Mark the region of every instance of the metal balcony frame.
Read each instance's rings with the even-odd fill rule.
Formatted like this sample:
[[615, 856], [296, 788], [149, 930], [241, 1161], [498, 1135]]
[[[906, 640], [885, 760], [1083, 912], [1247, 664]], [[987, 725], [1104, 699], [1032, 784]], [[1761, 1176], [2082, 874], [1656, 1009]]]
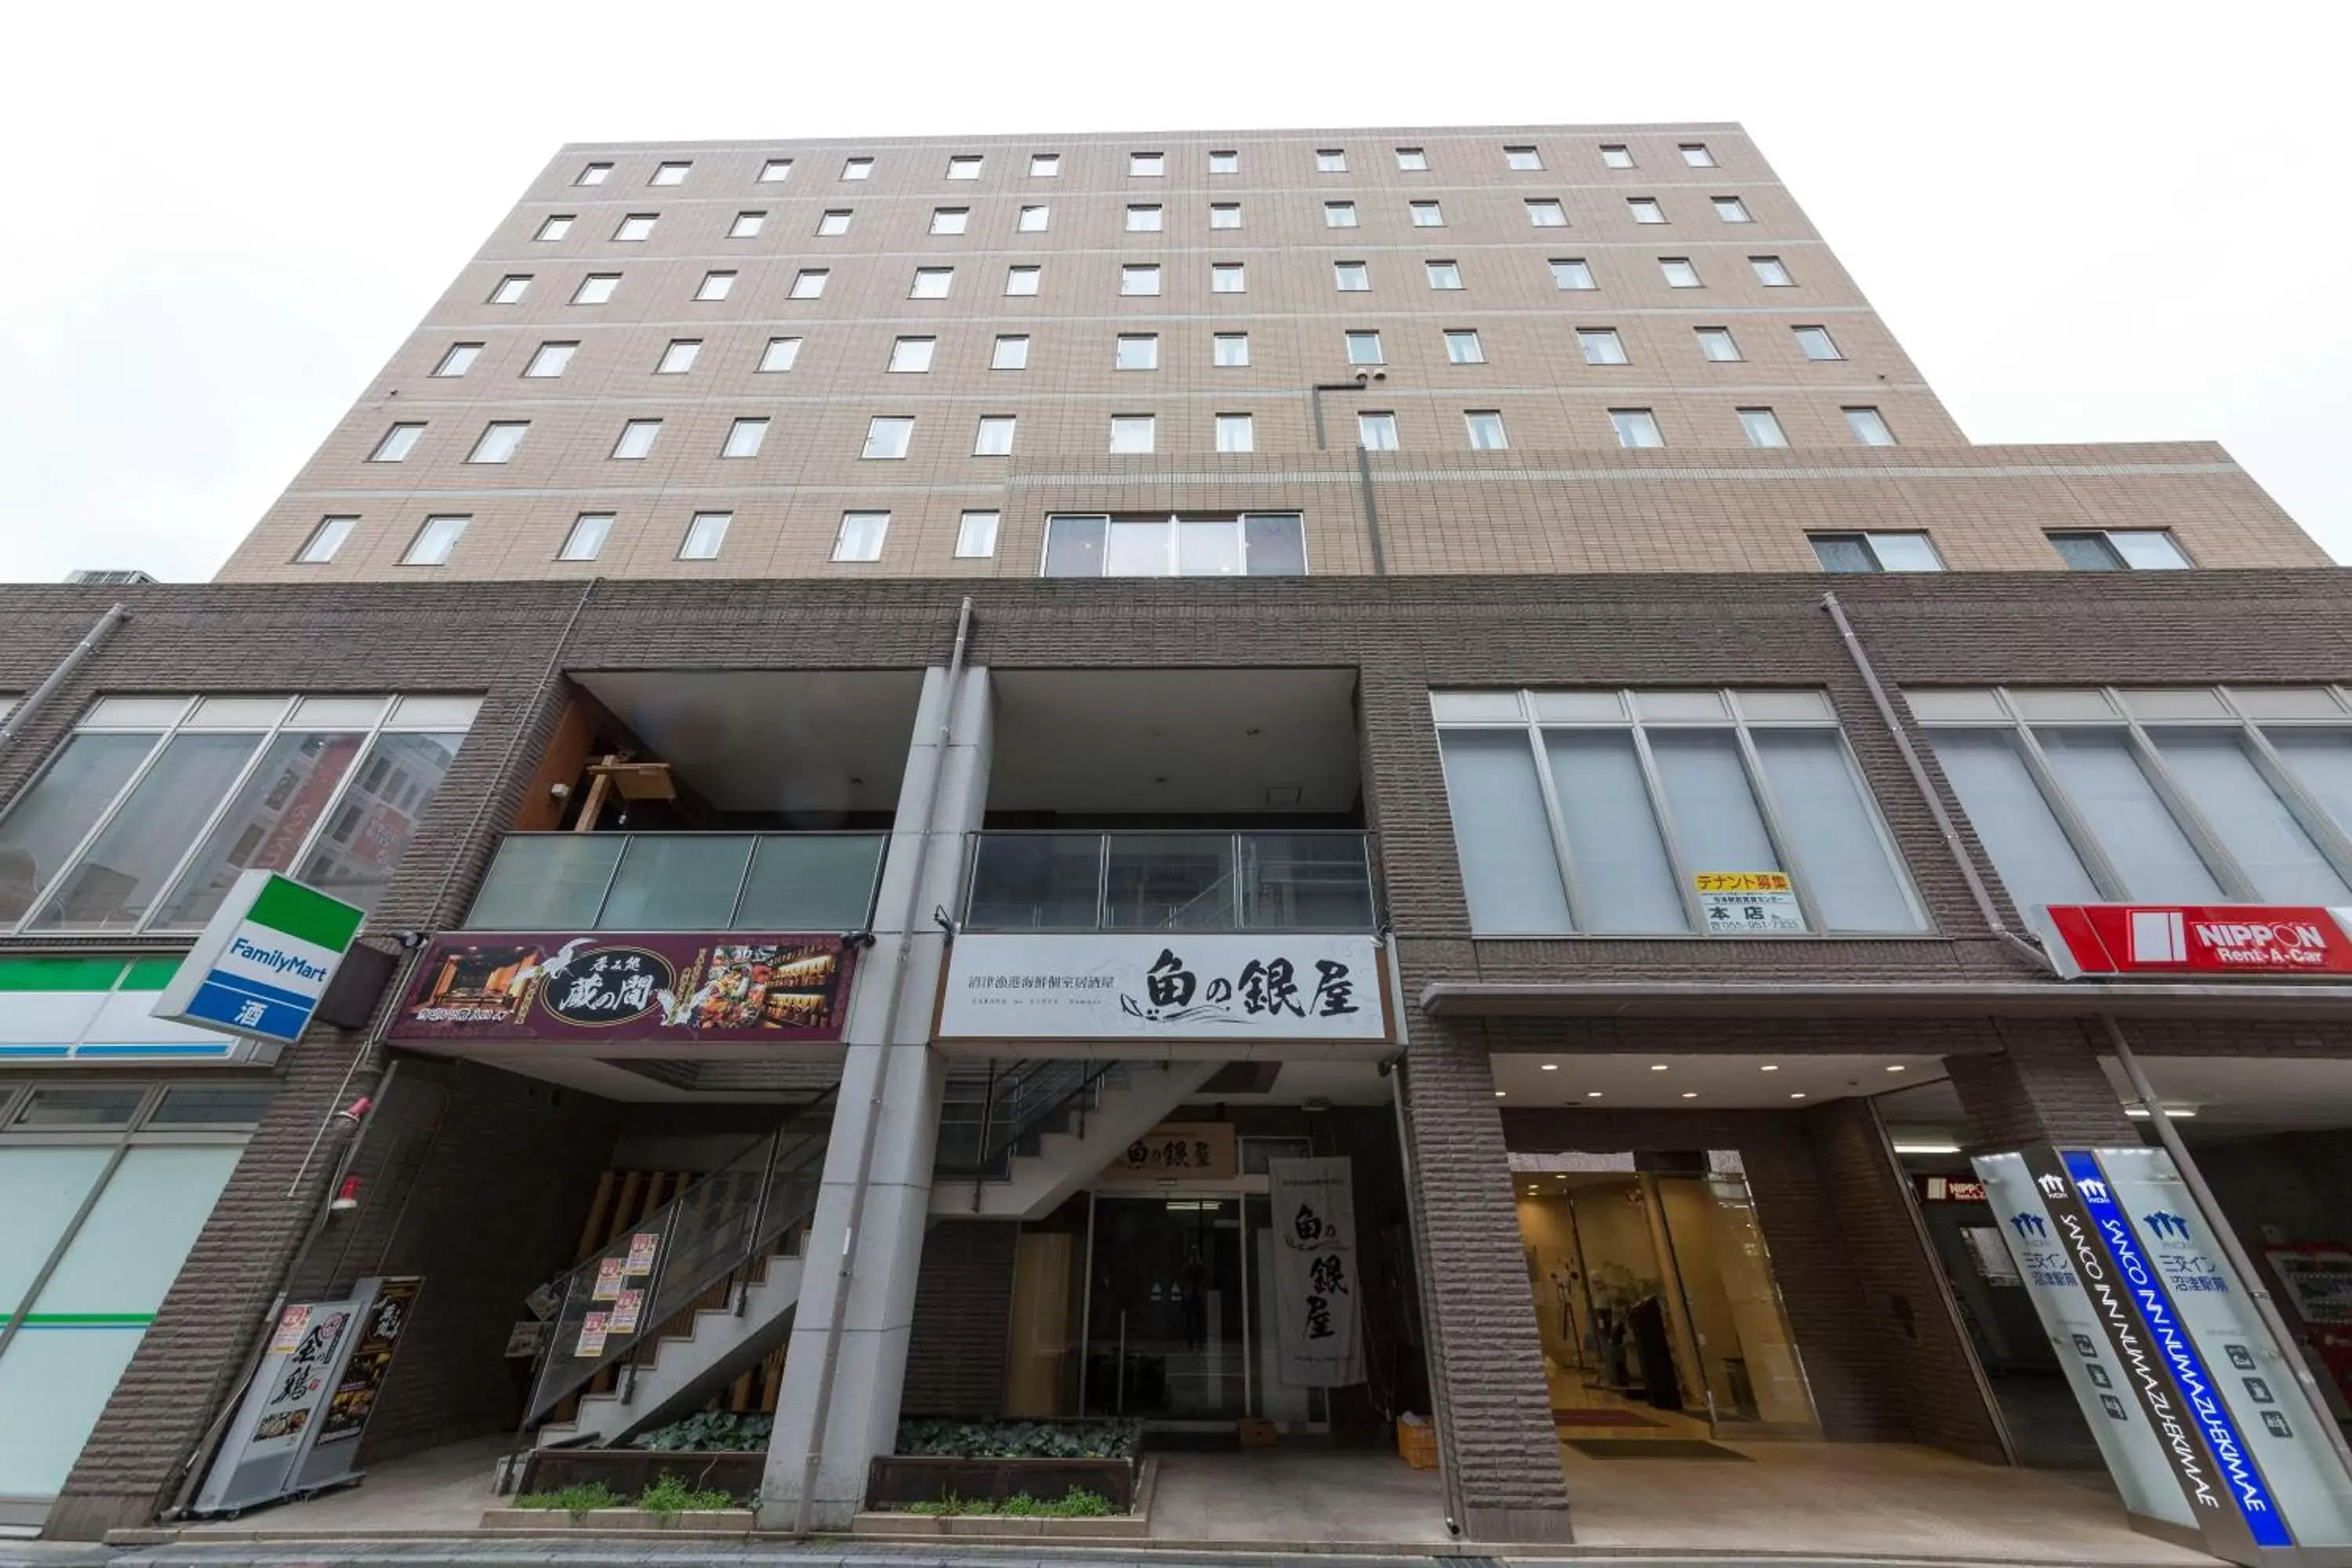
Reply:
[[[878, 847], [874, 874], [864, 901], [864, 911], [855, 930], [869, 930], [886, 865], [890, 834], [882, 830], [835, 831], [719, 830], [706, 832], [687, 830], [617, 831], [583, 836], [562, 831], [510, 832], [502, 836], [472, 900], [478, 903], [483, 891], [489, 887], [507, 843], [518, 839], [614, 837], [629, 840], [677, 838], [814, 839], [874, 839]], [[735, 925], [758, 858], [757, 843], [747, 856], [724, 924], [669, 928], [643, 926], [606, 927], [600, 922], [628, 853], [625, 843], [615, 859], [597, 899], [597, 919], [583, 930], [711, 931], [750, 930]], [[478, 927], [460, 922], [457, 931], [490, 933], [520, 928]]]
[[[1124, 829], [1046, 828], [982, 829], [967, 834], [962, 869], [962, 889], [959, 907], [959, 929], [984, 934], [1007, 930], [1037, 934], [1098, 934], [1182, 929], [1204, 934], [1270, 931], [1359, 933], [1377, 931], [1383, 922], [1381, 889], [1373, 833], [1366, 829], [1269, 827], [1261, 829], [1144, 828]], [[1244, 919], [1243, 839], [1262, 837], [1351, 838], [1360, 843], [1370, 918], [1362, 925], [1252, 925]], [[1095, 917], [1093, 924], [1006, 928], [972, 923], [971, 911], [978, 888], [977, 859], [983, 838], [1050, 837], [1073, 838], [1091, 836], [1097, 840], [1095, 876]], [[1230, 882], [1231, 924], [1222, 927], [1114, 926], [1109, 920], [1110, 856], [1115, 838], [1181, 838], [1224, 839], [1227, 845], [1225, 879]]]

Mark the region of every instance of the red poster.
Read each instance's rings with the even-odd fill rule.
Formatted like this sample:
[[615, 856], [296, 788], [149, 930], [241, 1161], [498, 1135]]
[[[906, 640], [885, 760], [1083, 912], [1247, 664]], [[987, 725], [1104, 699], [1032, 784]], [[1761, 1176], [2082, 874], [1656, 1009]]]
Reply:
[[2285, 976], [2337, 977], [2352, 973], [2352, 933], [2347, 933], [2347, 912], [2323, 907], [2250, 905], [2180, 906], [2095, 904], [2047, 906], [2043, 924], [2053, 957], [2067, 978], [2099, 976], [2244, 976], [2272, 979]]

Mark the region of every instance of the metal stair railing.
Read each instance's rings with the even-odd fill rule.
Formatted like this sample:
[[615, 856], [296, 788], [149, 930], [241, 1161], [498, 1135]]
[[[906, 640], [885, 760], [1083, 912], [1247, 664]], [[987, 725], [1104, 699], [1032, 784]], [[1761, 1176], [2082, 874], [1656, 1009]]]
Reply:
[[1118, 1061], [1055, 1058], [988, 1064], [986, 1075], [950, 1081], [948, 1100], [943, 1105], [934, 1167], [935, 1176], [974, 1179], [975, 1184], [1007, 1178], [1013, 1155], [1032, 1152], [1045, 1132], [1075, 1129], [1082, 1137], [1086, 1114], [1099, 1105], [1103, 1092], [1125, 1081], [1128, 1065]]
[[826, 1139], [796, 1125], [800, 1115], [831, 1097], [830, 1091], [798, 1109], [793, 1119], [688, 1186], [668, 1204], [640, 1220], [553, 1285], [561, 1298], [537, 1363], [523, 1426], [539, 1425], [568, 1395], [586, 1386], [602, 1372], [625, 1364], [667, 1324], [715, 1288], [727, 1286], [740, 1311], [751, 1272], [813, 1217], [822, 1180]]

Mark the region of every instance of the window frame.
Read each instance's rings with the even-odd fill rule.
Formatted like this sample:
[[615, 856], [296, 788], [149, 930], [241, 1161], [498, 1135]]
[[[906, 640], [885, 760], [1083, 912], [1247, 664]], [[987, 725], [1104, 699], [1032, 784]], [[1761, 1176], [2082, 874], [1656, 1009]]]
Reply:
[[[1861, 575], [1930, 576], [1950, 570], [1929, 530], [1923, 528], [1890, 528], [1886, 529], [1807, 530], [1805, 534], [1809, 546], [1815, 550], [1820, 570], [1831, 576]], [[1868, 574], [1842, 573], [1819, 561], [1818, 542], [1830, 540], [1856, 542], [1871, 556], [1875, 569]], [[1889, 567], [1874, 542], [1881, 537], [1916, 538], [1937, 563], [1932, 568]]]
[[[2097, 570], [2074, 564], [2057, 542], [2063, 538], [2093, 540], [2114, 559], [2104, 570], [2120, 572], [2178, 571], [2197, 569], [2198, 564], [2170, 528], [2125, 529], [2083, 527], [2045, 530], [2044, 536], [2070, 572]], [[2149, 534], [2162, 537], [2179, 558], [2179, 566], [2152, 567], [2135, 565], [2113, 541], [2116, 534]]]
[[[730, 510], [698, 510], [690, 514], [688, 525], [680, 537], [675, 559], [681, 561], [715, 561], [722, 554], [726, 538], [731, 528], [734, 513]], [[709, 550], [688, 554], [688, 549], [703, 531], [705, 521], [715, 519], [715, 537], [711, 539]]]
[[[991, 371], [1022, 372], [1028, 368], [1032, 335], [1025, 333], [998, 333], [993, 338], [990, 365]], [[1006, 363], [1006, 346], [1012, 342], [1019, 345], [1013, 355], [1013, 363]]]
[[[1483, 341], [1478, 329], [1441, 329], [1442, 342], [1445, 350], [1447, 363], [1456, 365], [1486, 364], [1489, 362], [1484, 353]], [[1466, 358], [1455, 353], [1457, 343], [1465, 342], [1469, 352]]]
[[[428, 379], [463, 379], [478, 361], [487, 345], [482, 342], [452, 342], [428, 374]], [[450, 368], [454, 361], [457, 368]]]
[[[965, 560], [992, 559], [997, 555], [997, 544], [1002, 526], [1002, 510], [989, 509], [961, 509], [959, 513], [958, 529], [951, 558]], [[985, 549], [967, 549], [978, 529], [975, 520], [985, 519]]]
[[[887, 535], [893, 518], [892, 510], [886, 509], [851, 508], [843, 510], [836, 530], [836, 536], [828, 558], [833, 563], [865, 564], [878, 563], [886, 547]], [[879, 524], [874, 531], [871, 553], [845, 554], [843, 550], [849, 542], [849, 531], [853, 518], [862, 521], [879, 519]]]
[[[609, 542], [612, 530], [617, 520], [616, 514], [609, 511], [583, 511], [576, 514], [572, 524], [561, 542], [554, 559], [560, 562], [593, 562], [600, 558], [603, 549]], [[602, 521], [603, 527], [594, 531], [594, 548], [584, 552], [576, 552], [574, 547], [593, 521]]]
[[[1158, 514], [1140, 512], [1048, 512], [1040, 537], [1037, 574], [1039, 580], [1071, 581], [1136, 581], [1188, 580], [1175, 570], [1179, 522], [1231, 522], [1236, 531], [1242, 571], [1233, 574], [1194, 574], [1192, 577], [1234, 576], [1302, 577], [1312, 575], [1303, 510], [1276, 510], [1196, 514], [1171, 511], [1162, 520], [1168, 526], [1168, 563], [1172, 570], [1153, 575], [1110, 573], [1108, 549], [1104, 550], [1103, 571], [1089, 577], [1067, 573], [1049, 578], [1046, 570], [1055, 522], [1101, 521], [1107, 528], [1115, 521], [1139, 522], [1151, 521]], [[1252, 518], [1289, 519], [1297, 526], [1300, 570], [1296, 574], [1253, 574], [1248, 571], [1247, 524]]]
[[323, 515], [306, 537], [293, 558], [293, 564], [331, 564], [362, 521], [359, 514], [337, 513]]
[[[1642, 689], [1572, 688], [1561, 691], [1613, 697], [1619, 709], [1615, 717], [1540, 717], [1539, 698], [1557, 693], [1523, 689], [1507, 693], [1519, 708], [1516, 717], [1433, 719], [1443, 773], [1443, 735], [1449, 731], [1525, 734], [1535, 766], [1535, 777], [1570, 924], [1569, 931], [1471, 931], [1472, 940], [1777, 942], [1930, 939], [1938, 932], [1866, 773], [1862, 770], [1836, 705], [1824, 689], [1806, 688], [1828, 710], [1825, 719], [1750, 714], [1748, 703], [1778, 692], [1731, 688]], [[1695, 870], [1682, 850], [1649, 736], [1654, 731], [1731, 731], [1738, 759], [1767, 839], [1789, 880], [1807, 929], [1803, 932], [1711, 934], [1694, 879]], [[1629, 733], [1650, 810], [1686, 923], [1683, 933], [1593, 931], [1544, 735], [1549, 731]], [[1825, 921], [1754, 740], [1756, 731], [1825, 731], [1834, 736], [1851, 784], [1868, 814], [1870, 828], [1915, 923], [1909, 931], [1834, 929]], [[1643, 700], [1701, 690], [1718, 700], [1718, 713], [1708, 717], [1652, 717], [1643, 712]], [[1454, 693], [1432, 691], [1433, 710], [1437, 698]]]
[[[706, 340], [698, 338], [668, 340], [657, 360], [652, 374], [690, 374]], [[673, 368], [669, 362], [683, 350], [685, 363]]]
[[[567, 302], [571, 307], [595, 308], [610, 303], [616, 296], [624, 275], [619, 273], [592, 273], [583, 276]], [[604, 286], [597, 297], [590, 298], [592, 288], [600, 284]]]

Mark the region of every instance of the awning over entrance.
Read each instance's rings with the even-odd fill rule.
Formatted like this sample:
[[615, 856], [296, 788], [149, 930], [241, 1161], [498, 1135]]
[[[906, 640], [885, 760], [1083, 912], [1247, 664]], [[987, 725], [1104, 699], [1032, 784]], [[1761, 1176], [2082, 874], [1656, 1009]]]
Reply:
[[1560, 983], [1437, 982], [1423, 988], [1419, 1005], [1432, 1016], [1665, 1017], [1838, 1016], [1884, 1017], [1999, 1016], [2060, 1017], [2109, 1015], [2121, 1017], [2343, 1018], [2352, 1015], [2352, 985], [2288, 984], [2255, 984], [2019, 981], [1937, 984], [1897, 982], [1733, 983], [1564, 982]]

